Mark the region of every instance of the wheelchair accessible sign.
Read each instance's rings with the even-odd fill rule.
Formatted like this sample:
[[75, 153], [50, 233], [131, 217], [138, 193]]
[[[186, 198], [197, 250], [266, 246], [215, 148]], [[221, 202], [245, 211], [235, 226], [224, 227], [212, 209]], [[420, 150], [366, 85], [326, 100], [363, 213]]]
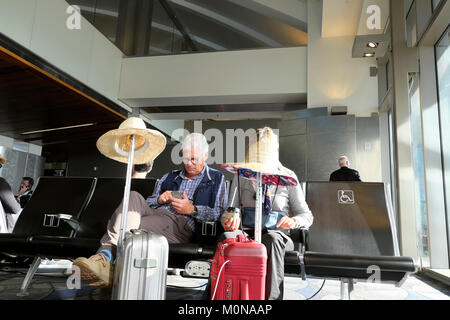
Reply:
[[355, 200], [354, 191], [350, 190], [339, 190], [338, 193], [338, 203], [340, 204], [347, 205], [351, 205], [355, 204]]

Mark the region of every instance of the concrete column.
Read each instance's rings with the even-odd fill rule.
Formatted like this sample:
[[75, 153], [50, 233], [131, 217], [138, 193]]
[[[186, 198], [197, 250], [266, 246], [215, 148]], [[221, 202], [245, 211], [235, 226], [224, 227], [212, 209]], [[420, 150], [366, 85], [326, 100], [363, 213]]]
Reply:
[[405, 33], [404, 0], [396, 0], [391, 2], [392, 37], [394, 82], [393, 84], [394, 92], [394, 106], [396, 142], [396, 150], [397, 158], [398, 202], [400, 233], [400, 247], [402, 255], [418, 258], [418, 254], [416, 236], [416, 230], [414, 196], [414, 174], [412, 162], [410, 114], [409, 109], [408, 80], [408, 72], [418, 72], [418, 52], [417, 48], [407, 48]]

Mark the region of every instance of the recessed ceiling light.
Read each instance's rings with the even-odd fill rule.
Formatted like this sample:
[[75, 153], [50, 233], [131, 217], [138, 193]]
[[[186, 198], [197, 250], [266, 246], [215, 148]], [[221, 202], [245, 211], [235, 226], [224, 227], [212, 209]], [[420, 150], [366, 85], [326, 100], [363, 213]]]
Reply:
[[365, 52], [364, 57], [374, 57], [375, 55], [375, 53], [366, 53]]
[[96, 125], [93, 123], [89, 123], [85, 124], [75, 125], [72, 126], [62, 127], [47, 129], [40, 130], [27, 132], [21, 133], [21, 135], [27, 135], [31, 134], [47, 132], [54, 131], [71, 129], [76, 128], [91, 126]]
[[367, 47], [372, 48], [377, 48], [379, 44], [380, 43], [370, 42], [367, 44]]

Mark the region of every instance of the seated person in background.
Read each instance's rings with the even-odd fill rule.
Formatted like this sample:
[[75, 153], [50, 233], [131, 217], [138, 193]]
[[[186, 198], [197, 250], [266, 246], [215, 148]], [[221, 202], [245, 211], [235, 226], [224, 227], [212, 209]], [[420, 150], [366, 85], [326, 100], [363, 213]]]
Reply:
[[[265, 211], [276, 213], [283, 216], [272, 230], [263, 229], [262, 234], [262, 243], [266, 246], [268, 257], [267, 265], [266, 288], [266, 300], [282, 300], [284, 292], [284, 258], [285, 252], [294, 250], [294, 245], [292, 240], [289, 236], [289, 229], [309, 228], [313, 222], [313, 216], [304, 198], [303, 192], [299, 183], [295, 186], [289, 186], [263, 185], [263, 204], [263, 214]], [[245, 219], [246, 212], [248, 212], [255, 207], [256, 197], [256, 182], [235, 175], [230, 188], [230, 194], [236, 194], [230, 201], [228, 207], [238, 208], [242, 204], [242, 210], [241, 215]], [[286, 176], [293, 178], [298, 181], [298, 179], [294, 172], [284, 167], [278, 160], [278, 138], [270, 128], [257, 129], [260, 137], [265, 137], [272, 140], [270, 150], [265, 150], [267, 154], [276, 155], [275, 159], [278, 164], [278, 170]], [[235, 237], [243, 231], [238, 230], [241, 223], [241, 218], [235, 215], [228, 216], [226, 212], [221, 217], [222, 225], [225, 231], [225, 238]], [[249, 233], [251, 236], [254, 230], [250, 230]], [[241, 190], [237, 190], [239, 184]], [[261, 145], [266, 142], [260, 142]]]
[[338, 161], [340, 168], [340, 169], [332, 173], [330, 177], [330, 182], [350, 181], [351, 182], [360, 182], [362, 181], [360, 177], [359, 172], [355, 170], [349, 168], [350, 164], [349, 159], [345, 156], [341, 156]]
[[[194, 133], [187, 136], [182, 143], [182, 147], [184, 168], [165, 174], [159, 182], [153, 194], [145, 200], [138, 192], [130, 192], [129, 209], [126, 230], [141, 229], [154, 232], [165, 236], [169, 243], [188, 243], [193, 235], [195, 227], [195, 219], [202, 221], [217, 221], [224, 210], [227, 203], [227, 193], [224, 176], [218, 171], [208, 167], [205, 162], [208, 157], [209, 147], [205, 137], [201, 134]], [[81, 280], [87, 282], [96, 287], [110, 287], [112, 283], [112, 265], [120, 232], [120, 227], [122, 212], [122, 203], [116, 210], [108, 224], [106, 233], [101, 240], [101, 246], [96, 254], [88, 259], [84, 258], [77, 258], [73, 264], [80, 268]], [[172, 195], [172, 191], [179, 191], [183, 197], [177, 198]]]
[[34, 179], [30, 177], [23, 177], [20, 186], [18, 193], [18, 195], [16, 198], [17, 200], [20, 204], [21, 208], [24, 208], [26, 204], [29, 200], [31, 198], [32, 194], [33, 193], [32, 188], [34, 184]]
[[145, 179], [146, 178], [148, 173], [151, 172], [153, 165], [153, 161], [145, 164], [135, 164], [133, 168], [132, 178], [143, 179]]
[[[2, 226], [2, 228], [7, 230], [0, 230], [0, 232], [6, 233], [10, 233], [13, 231], [14, 225], [21, 211], [21, 208], [19, 204], [16, 200], [9, 184], [4, 178], [0, 177], [0, 205], [2, 205], [6, 216], [1, 218], [3, 222], [2, 224], [6, 223], [6, 225]], [[0, 154], [0, 168], [6, 163], [6, 159]]]

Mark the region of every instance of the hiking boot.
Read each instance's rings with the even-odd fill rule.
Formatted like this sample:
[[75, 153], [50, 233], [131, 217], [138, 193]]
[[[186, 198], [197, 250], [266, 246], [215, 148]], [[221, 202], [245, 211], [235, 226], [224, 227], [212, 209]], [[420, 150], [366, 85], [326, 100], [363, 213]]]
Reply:
[[72, 264], [80, 268], [81, 281], [87, 282], [90, 286], [94, 287], [103, 288], [109, 288], [112, 286], [113, 276], [113, 266], [104, 255], [100, 253], [92, 256], [88, 259], [83, 257], [77, 258]]

